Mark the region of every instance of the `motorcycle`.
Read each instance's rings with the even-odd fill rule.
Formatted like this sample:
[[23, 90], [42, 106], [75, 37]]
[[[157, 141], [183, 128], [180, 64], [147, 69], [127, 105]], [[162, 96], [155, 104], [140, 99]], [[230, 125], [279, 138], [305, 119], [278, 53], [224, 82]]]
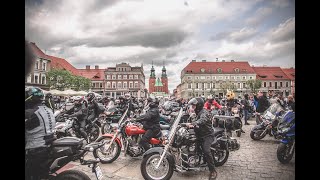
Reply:
[[[128, 153], [132, 157], [136, 157], [142, 153], [140, 147], [139, 149], [138, 143], [142, 137], [142, 136], [146, 131], [141, 128], [142, 124], [138, 122], [133, 121], [128, 118], [125, 118], [128, 111], [128, 107], [127, 109], [119, 121], [115, 134], [103, 134], [96, 142], [102, 142], [100, 141], [106, 142], [106, 146], [104, 146], [93, 151], [94, 158], [99, 158], [101, 163], [111, 163], [116, 160], [119, 156], [121, 151], [122, 146], [124, 146], [125, 157]], [[158, 146], [162, 146], [163, 142], [162, 135], [161, 131], [156, 137], [157, 138], [152, 138], [149, 143], [153, 147]]]
[[109, 106], [107, 110], [106, 110], [104, 114], [101, 114], [100, 119], [100, 120], [102, 124], [101, 128], [102, 134], [111, 133], [113, 133], [118, 124], [119, 120], [120, 120], [122, 115], [116, 107], [117, 106]]
[[278, 129], [278, 133], [281, 135], [282, 139], [277, 149], [277, 157], [280, 162], [284, 164], [289, 163], [292, 158], [294, 153], [295, 147], [295, 113], [292, 111], [288, 111], [279, 123]]
[[283, 114], [284, 110], [282, 106], [278, 103], [274, 103], [262, 114], [264, 115], [260, 115], [262, 122], [251, 129], [250, 136], [253, 140], [259, 140], [263, 139], [268, 133], [270, 136], [274, 136], [277, 139], [281, 139], [281, 135], [277, 132], [277, 127], [279, 123], [279, 119], [281, 119], [281, 115]]
[[[78, 121], [76, 117], [69, 118], [65, 117], [65, 122], [57, 122], [55, 128], [55, 133], [57, 137], [58, 138], [70, 136], [75, 137], [81, 138], [82, 136], [80, 132], [80, 126]], [[94, 122], [98, 120], [96, 118], [94, 121], [90, 122], [87, 121], [87, 125], [85, 127], [85, 131], [87, 134], [88, 138], [88, 142], [92, 142], [96, 140], [99, 136], [100, 130], [99, 126]]]
[[[194, 129], [188, 129], [186, 123], [179, 123], [183, 113], [181, 109], [177, 118], [172, 126], [166, 145], [163, 147], [155, 147], [150, 149], [144, 153], [143, 158], [140, 169], [143, 177], [148, 180], [156, 179], [161, 180], [167, 180], [171, 178], [174, 171], [182, 172], [191, 171], [200, 171], [206, 168], [207, 166], [205, 162], [201, 147], [197, 146], [197, 139], [194, 132]], [[211, 150], [214, 160], [216, 166], [222, 166], [227, 160], [229, 156], [229, 149], [233, 149], [235, 150], [240, 147], [236, 140], [232, 140], [225, 134], [225, 130], [219, 130], [215, 131], [215, 135], [216, 139], [211, 146]], [[233, 143], [236, 147], [229, 148], [229, 144]]]
[[[104, 177], [101, 170], [100, 166], [98, 165], [99, 161], [97, 160], [84, 160], [85, 155], [90, 152], [104, 145], [101, 142], [97, 143], [95, 142], [90, 144], [86, 144], [85, 140], [73, 137], [65, 137], [60, 139], [55, 140], [50, 144], [49, 155], [47, 166], [48, 172], [45, 174], [49, 174], [48, 175], [47, 179], [52, 180], [66, 180], [64, 179], [91, 180], [86, 174], [81, 171], [75, 170], [66, 170], [58, 174], [57, 171], [59, 170], [67, 164], [72, 161], [80, 160], [80, 165], [88, 165], [88, 167], [92, 168], [92, 172], [96, 174], [95, 175], [97, 180], [102, 180]], [[28, 159], [26, 159], [26, 163], [28, 163]]]

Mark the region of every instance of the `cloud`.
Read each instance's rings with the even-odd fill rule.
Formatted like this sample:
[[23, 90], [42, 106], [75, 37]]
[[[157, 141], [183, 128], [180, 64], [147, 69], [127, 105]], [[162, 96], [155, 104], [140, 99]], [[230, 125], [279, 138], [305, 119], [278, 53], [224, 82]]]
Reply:
[[271, 3], [273, 5], [276, 7], [284, 8], [285, 7], [289, 6], [290, 3], [289, 0], [272, 0]]
[[269, 32], [269, 37], [272, 42], [280, 42], [290, 40], [295, 38], [295, 17], [289, 19], [283, 23], [282, 23], [276, 28], [275, 28]]
[[269, 7], [262, 7], [258, 9], [253, 16], [249, 18], [245, 21], [246, 23], [247, 24], [251, 26], [255, 26], [259, 25], [259, 24], [264, 22], [268, 16], [272, 13], [273, 9]]
[[231, 32], [223, 32], [219, 33], [216, 35], [210, 38], [210, 40], [229, 40], [234, 42], [238, 42], [239, 43], [250, 39], [257, 34], [257, 30], [253, 28], [245, 28], [247, 27]]

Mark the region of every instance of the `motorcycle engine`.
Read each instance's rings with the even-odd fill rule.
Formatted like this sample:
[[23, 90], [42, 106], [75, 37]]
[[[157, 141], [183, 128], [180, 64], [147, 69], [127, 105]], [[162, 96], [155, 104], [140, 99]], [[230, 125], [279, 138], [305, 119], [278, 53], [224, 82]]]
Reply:
[[192, 144], [186, 146], [182, 146], [181, 149], [182, 154], [181, 154], [183, 162], [183, 166], [186, 167], [197, 167], [200, 163], [200, 159], [198, 155], [197, 154], [196, 143], [192, 143]]

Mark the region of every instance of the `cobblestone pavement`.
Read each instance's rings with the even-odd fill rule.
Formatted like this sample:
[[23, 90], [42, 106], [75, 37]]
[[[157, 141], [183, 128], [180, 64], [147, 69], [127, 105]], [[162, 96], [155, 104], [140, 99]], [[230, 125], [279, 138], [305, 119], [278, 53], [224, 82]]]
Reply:
[[[217, 167], [218, 177], [219, 180], [247, 179], [272, 179], [291, 180], [295, 179], [295, 157], [287, 164], [281, 164], [276, 157], [276, 152], [279, 141], [268, 135], [263, 139], [259, 141], [252, 140], [249, 135], [251, 128], [255, 125], [255, 121], [252, 119], [248, 121], [252, 125], [247, 125], [243, 128], [246, 133], [236, 138], [240, 143], [240, 149], [236, 151], [230, 152], [228, 160], [223, 166]], [[140, 168], [141, 158], [134, 159], [128, 156], [125, 158], [121, 152], [120, 158], [110, 164], [99, 164], [106, 179], [127, 180], [141, 180], [143, 178], [140, 172]], [[202, 172], [180, 173], [174, 172], [174, 173], [171, 179], [176, 180], [192, 180], [208, 179], [208, 171], [204, 171]], [[96, 179], [95, 176], [87, 166], [82, 166], [77, 162], [70, 162], [74, 165], [73, 169], [78, 169], [84, 171], [92, 180]], [[89, 153], [85, 159], [92, 157]]]

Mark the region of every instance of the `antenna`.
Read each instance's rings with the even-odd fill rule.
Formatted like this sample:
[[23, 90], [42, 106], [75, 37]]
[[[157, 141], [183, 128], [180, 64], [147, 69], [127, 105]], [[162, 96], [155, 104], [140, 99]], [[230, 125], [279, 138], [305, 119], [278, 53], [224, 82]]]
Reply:
[[216, 58], [216, 62], [218, 62], [218, 58]]
[[152, 67], [153, 65], [153, 60], [152, 62]]

